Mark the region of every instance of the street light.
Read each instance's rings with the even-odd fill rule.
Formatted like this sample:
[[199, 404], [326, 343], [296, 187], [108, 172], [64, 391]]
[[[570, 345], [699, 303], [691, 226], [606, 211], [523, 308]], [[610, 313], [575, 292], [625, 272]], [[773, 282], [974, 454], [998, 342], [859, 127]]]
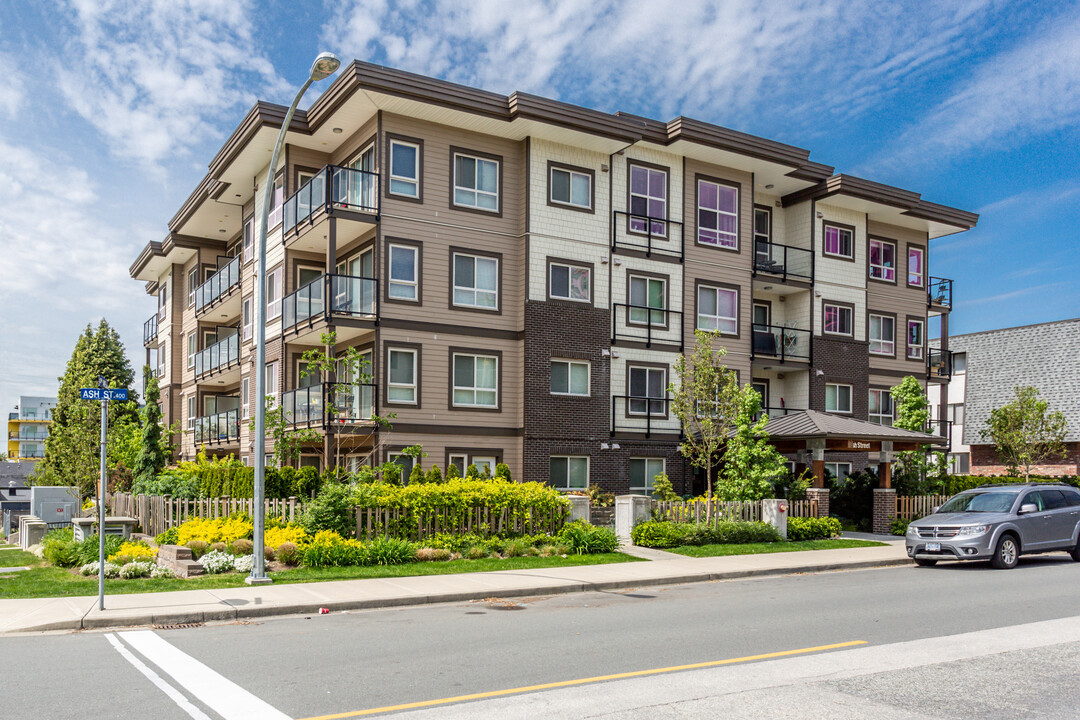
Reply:
[[283, 121], [272, 155], [266, 181], [259, 230], [257, 272], [255, 295], [256, 353], [255, 384], [256, 403], [255, 420], [255, 449], [253, 502], [254, 518], [253, 546], [254, 560], [251, 574], [245, 581], [249, 584], [265, 584], [271, 582], [264, 569], [265, 557], [264, 545], [265, 533], [265, 362], [265, 321], [266, 245], [270, 207], [272, 201], [277, 162], [293, 115], [302, 97], [311, 84], [324, 79], [336, 72], [340, 65], [339, 59], [331, 53], [321, 53], [312, 64], [308, 78], [296, 95]]

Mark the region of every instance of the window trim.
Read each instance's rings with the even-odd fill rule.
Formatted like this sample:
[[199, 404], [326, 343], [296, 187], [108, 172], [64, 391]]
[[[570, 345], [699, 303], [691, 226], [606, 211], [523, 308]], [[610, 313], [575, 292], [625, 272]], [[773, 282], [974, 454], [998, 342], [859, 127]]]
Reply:
[[[266, 303], [265, 316], [266, 325], [282, 316], [282, 306], [284, 294], [284, 269], [283, 265], [279, 265], [267, 272], [267, 282], [272, 277], [276, 278], [275, 286], [277, 290], [277, 296], [274, 300], [270, 300], [264, 288], [264, 294]], [[271, 309], [276, 307], [276, 311]]]
[[[394, 237], [387, 237], [385, 245], [385, 279], [384, 300], [389, 303], [396, 303], [410, 305], [423, 305], [423, 280], [422, 276], [423, 260], [423, 244], [417, 241]], [[390, 287], [393, 282], [404, 283], [403, 281], [395, 281], [391, 279], [391, 273], [392, 249], [394, 245], [415, 250], [414, 269], [416, 288], [416, 298], [412, 299], [391, 297], [390, 292]]]
[[[826, 219], [823, 219], [821, 236], [823, 256], [848, 262], [855, 262], [857, 234], [855, 226], [845, 224]], [[851, 232], [850, 255], [837, 254], [826, 251], [826, 230], [830, 227]]]
[[[694, 186], [694, 245], [702, 247], [736, 253], [742, 253], [742, 241], [741, 225], [742, 183], [698, 173], [695, 177]], [[718, 244], [713, 244], [700, 241], [700, 185], [703, 181], [718, 185], [726, 186], [735, 190], [736, 195], [735, 202], [735, 243], [734, 247]]]
[[[254, 314], [254, 296], [248, 296], [241, 299], [241, 334], [242, 342], [251, 340], [253, 336]], [[248, 314], [247, 323], [244, 322], [244, 308], [249, 307]]]
[[[474, 457], [494, 457], [497, 465], [504, 462], [504, 449], [500, 448], [448, 447], [444, 450], [444, 464], [442, 469], [444, 477], [451, 463], [451, 458], [456, 457], [464, 457], [464, 465], [461, 471], [461, 475], [463, 478], [468, 467], [472, 462]], [[494, 466], [492, 472], [494, 476]]]
[[[904, 270], [906, 277], [906, 286], [912, 288], [925, 289], [928, 275], [928, 256], [926, 246], [915, 243], [907, 243], [907, 252], [905, 256], [906, 262]], [[912, 250], [917, 250], [922, 255], [922, 262], [921, 279], [919, 283], [910, 283], [910, 255]]]
[[[898, 241], [878, 236], [868, 236], [867, 241], [867, 266], [868, 270], [867, 275], [868, 280], [883, 284], [897, 286], [899, 273], [898, 260], [900, 245]], [[874, 266], [871, 259], [872, 253], [871, 251], [873, 242], [891, 246], [893, 254], [893, 280], [881, 277], [875, 277], [873, 274], [875, 267], [879, 267], [883, 270], [888, 269], [886, 265]]]
[[[854, 338], [855, 333], [854, 320], [854, 312], [855, 308], [854, 304], [838, 301], [822, 299], [821, 310], [822, 324], [821, 328], [823, 336], [827, 335], [829, 336]], [[850, 313], [851, 327], [849, 333], [831, 331], [827, 330], [826, 319], [826, 306], [834, 306], [839, 308], [848, 310]]]
[[254, 258], [255, 230], [254, 214], [245, 219], [242, 226], [241, 243], [241, 264], [245, 265], [251, 262]]
[[194, 369], [195, 365], [195, 357], [199, 354], [198, 341], [198, 330], [187, 334], [186, 339], [187, 361], [186, 369]]
[[[868, 346], [868, 352], [871, 356], [896, 359], [897, 355], [896, 331], [897, 329], [897, 314], [875, 310], [870, 310], [868, 307], [866, 322], [866, 335]], [[891, 340], [881, 339], [876, 339], [871, 337], [871, 321], [874, 316], [884, 319], [892, 320], [892, 331]], [[887, 342], [891, 342], [891, 352], [875, 352], [872, 347], [875, 342], [880, 343]]]
[[[548, 302], [571, 303], [578, 306], [583, 305], [592, 305], [594, 301], [595, 267], [594, 263], [548, 256], [546, 266], [546, 294]], [[575, 299], [571, 297], [554, 296], [551, 292], [552, 270], [553, 265], [569, 267], [571, 271], [575, 268], [589, 270], [589, 296], [587, 300]]]
[[[503, 351], [497, 350], [457, 347], [451, 346], [448, 350], [448, 409], [459, 411], [475, 411], [493, 413], [501, 413], [503, 396]], [[454, 362], [456, 356], [483, 357], [496, 359], [495, 406], [473, 405], [463, 405], [455, 402], [454, 393], [456, 388], [454, 374]], [[475, 363], [474, 365], [474, 384], [475, 382]], [[475, 392], [475, 384], [471, 389]]]
[[186, 401], [187, 418], [186, 429], [193, 432], [195, 428], [195, 421], [198, 404], [197, 403], [197, 391], [187, 396]]
[[[415, 343], [401, 343], [395, 342], [386, 342], [385, 349], [385, 382], [380, 383], [383, 389], [383, 400], [385, 405], [393, 405], [421, 409], [422, 367], [422, 345]], [[414, 388], [414, 401], [391, 400], [389, 396], [390, 384], [390, 354], [393, 351], [413, 352], [414, 356], [414, 374], [412, 387]]]
[[265, 394], [274, 396], [275, 406], [279, 405], [280, 399], [280, 386], [281, 382], [280, 371], [280, 361], [273, 360], [265, 363], [264, 378], [266, 381], [264, 388]]
[[250, 401], [252, 378], [249, 376], [244, 376], [241, 380], [240, 392], [241, 412], [241, 419], [246, 420], [250, 418]]
[[869, 422], [875, 422], [874, 417], [883, 417], [882, 413], [871, 413], [871, 406], [870, 399], [874, 393], [882, 393], [884, 397], [888, 397], [890, 405], [891, 412], [889, 416], [889, 423], [882, 426], [890, 427], [894, 425], [896, 418], [896, 409], [895, 402], [891, 399], [890, 388], [882, 386], [872, 386], [868, 387], [868, 394], [867, 417]]
[[[849, 415], [854, 413], [854, 387], [851, 383], [825, 382], [825, 397], [824, 402], [825, 412], [829, 412]], [[838, 388], [845, 387], [848, 389], [848, 407], [847, 411], [838, 409], [829, 410], [827, 404], [828, 388], [830, 385]], [[839, 391], [837, 394], [838, 407], [839, 405]]]
[[[588, 489], [591, 484], [591, 456], [587, 455], [555, 454], [549, 454], [549, 474], [547, 482], [551, 487], [557, 490], [564, 491]], [[586, 475], [584, 487], [574, 487], [570, 486], [569, 469], [569, 459], [586, 459]], [[563, 459], [567, 460], [566, 466], [567, 470], [567, 483], [566, 487], [558, 487], [553, 484], [550, 473], [550, 462], [555, 459]]]
[[[659, 461], [661, 465], [660, 473], [666, 473], [666, 457], [644, 456], [631, 456], [628, 462], [628, 471], [627, 475], [629, 484], [629, 490], [632, 492], [636, 490], [643, 491], [644, 494], [651, 494], [655, 489], [648, 484], [648, 467], [649, 461]], [[645, 461], [646, 486], [634, 485], [630, 469], [634, 461]], [[651, 477], [655, 478], [655, 474]]]
[[[386, 152], [386, 170], [385, 197], [394, 199], [423, 204], [424, 144], [423, 139], [410, 137], [387, 132], [385, 136]], [[417, 175], [415, 179], [417, 194], [414, 196], [391, 191], [391, 180], [395, 179], [392, 174], [393, 160], [393, 147], [395, 143], [412, 146], [417, 149], [417, 160], [415, 166]], [[413, 181], [400, 176], [396, 179], [407, 181]]]
[[[926, 334], [926, 319], [922, 317], [908, 315], [906, 318], [905, 329], [905, 358], [909, 360], [924, 361], [927, 355], [926, 350], [927, 341]], [[922, 341], [919, 347], [919, 353], [917, 356], [911, 354], [912, 345], [910, 345], [910, 325], [914, 322], [920, 323], [921, 329], [921, 337]]]
[[625, 177], [626, 191], [625, 207], [626, 213], [626, 225], [625, 230], [627, 234], [645, 237], [649, 236], [648, 231], [637, 231], [631, 229], [631, 215], [632, 209], [631, 196], [631, 183], [632, 167], [636, 166], [646, 169], [664, 172], [666, 185], [665, 196], [665, 203], [664, 229], [663, 233], [652, 233], [653, 239], [669, 240], [671, 235], [670, 224], [672, 220], [671, 179], [671, 167], [651, 163], [641, 160], [628, 158]]
[[[500, 315], [503, 313], [502, 301], [503, 279], [503, 253], [475, 250], [452, 245], [449, 249], [449, 260], [448, 307], [453, 310]], [[458, 304], [455, 299], [455, 290], [459, 287], [456, 283], [456, 259], [458, 255], [474, 258], [490, 259], [495, 260], [497, 266], [496, 273], [495, 306], [490, 308], [476, 305]], [[462, 289], [466, 289], [463, 285]]]
[[[827, 467], [829, 465], [833, 465], [837, 466], [837, 470], [839, 470], [839, 466], [847, 466], [846, 476], [850, 476], [852, 472], [852, 463], [847, 461], [827, 461], [823, 464]], [[833, 478], [838, 478], [838, 474], [833, 473]]]
[[[456, 146], [450, 146], [449, 181], [449, 208], [453, 210], [476, 213], [488, 216], [503, 217], [503, 191], [504, 163], [501, 155], [472, 150]], [[456, 178], [456, 159], [459, 156], [496, 162], [497, 168], [496, 210], [486, 209], [464, 205], [460, 205], [455, 202]]]
[[[200, 270], [200, 266], [197, 261], [195, 265], [186, 273], [187, 281], [187, 307], [193, 307], [195, 304], [196, 289], [202, 285], [199, 281]], [[191, 280], [194, 275], [194, 282]]]
[[[670, 406], [667, 389], [671, 379], [671, 372], [669, 364], [634, 360], [626, 363], [624, 394], [625, 398], [623, 416], [628, 419], [649, 418], [664, 420], [670, 419]], [[662, 396], [658, 398], [646, 397], [647, 404], [657, 400], [663, 401], [664, 414], [652, 414], [648, 411], [643, 413], [630, 411], [631, 374], [633, 369], [656, 370], [662, 370], [664, 374], [664, 390]]]
[[694, 324], [695, 329], [699, 329], [700, 311], [700, 291], [704, 288], [715, 290], [731, 291], [735, 293], [735, 332], [733, 333], [718, 330], [721, 336], [740, 339], [742, 326], [740, 320], [742, 295], [740, 286], [731, 284], [703, 280], [699, 278], [695, 281], [694, 300], [695, 305]]
[[758, 235], [756, 223], [756, 217], [758, 212], [765, 212], [769, 218], [769, 228], [768, 237], [764, 240], [772, 244], [774, 235], [773, 214], [773, 208], [769, 206], [755, 203], [753, 206], [754, 214], [754, 222], [752, 226], [752, 234], [756, 249], [756, 243], [758, 240]]
[[[595, 198], [596, 194], [595, 171], [587, 168], [572, 165], [548, 159], [547, 166], [547, 206], [595, 215]], [[589, 177], [589, 206], [583, 206], [568, 202], [557, 201], [552, 198], [552, 174], [554, 170], [559, 170], [574, 174], [583, 175]], [[572, 176], [571, 178], [571, 198], [572, 196]]]
[[[962, 352], [954, 352], [952, 359], [952, 363], [951, 374], [953, 375], [966, 374], [967, 356], [967, 350]], [[964, 367], [961, 369], [956, 369], [957, 362], [956, 361], [957, 355], [961, 354], [965, 355], [964, 356]]]
[[[591, 361], [586, 359], [579, 359], [559, 357], [554, 356], [550, 358], [549, 367], [549, 394], [557, 397], [587, 398], [591, 398]], [[584, 365], [587, 372], [587, 388], [584, 394], [570, 392], [570, 365], [575, 364]], [[567, 392], [558, 392], [551, 389], [551, 373], [550, 368], [553, 363], [565, 363], [568, 365], [567, 372]]]
[[[625, 322], [627, 326], [640, 327], [650, 327], [664, 331], [668, 330], [671, 323], [671, 284], [669, 275], [628, 268], [626, 272], [626, 315]], [[665, 304], [663, 308], [647, 308], [647, 322], [638, 322], [631, 320], [632, 300], [632, 280], [635, 276], [648, 280], [659, 280], [664, 282], [664, 300]], [[664, 321], [660, 324], [650, 322], [652, 311], [658, 311], [663, 313]]]

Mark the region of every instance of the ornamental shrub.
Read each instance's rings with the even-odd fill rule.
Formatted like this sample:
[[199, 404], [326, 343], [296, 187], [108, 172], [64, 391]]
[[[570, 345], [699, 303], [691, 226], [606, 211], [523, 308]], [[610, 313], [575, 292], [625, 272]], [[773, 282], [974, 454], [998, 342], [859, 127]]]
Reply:
[[122, 556], [126, 558], [128, 563], [135, 561], [152, 561], [156, 559], [158, 553], [157, 549], [150, 547], [147, 543], [140, 541], [124, 541], [115, 554], [108, 557], [108, 560], [115, 562], [122, 565], [117, 559]]
[[264, 534], [264, 538], [266, 545], [276, 548], [283, 543], [291, 543], [296, 545], [300, 545], [307, 541], [309, 536], [305, 529], [298, 524], [293, 523], [285, 526], [273, 527], [266, 527]]
[[508, 465], [504, 463], [498, 463], [495, 468], [495, 478], [499, 478], [512, 483], [512, 478], [510, 469]]
[[460, 478], [460, 472], [457, 465], [451, 463], [447, 468], [445, 478], [447, 481]]
[[565, 525], [559, 535], [559, 540], [570, 548], [571, 552], [577, 555], [614, 552], [619, 544], [619, 540], [613, 531], [604, 527], [596, 527], [579, 520]]
[[185, 546], [191, 550], [194, 559], [198, 560], [207, 552], [208, 546], [207, 542], [200, 540], [193, 540], [186, 543]]
[[42, 539], [42, 557], [51, 564], [57, 567], [72, 567], [78, 564], [78, 545], [73, 538], [73, 530], [69, 528], [49, 531]]
[[250, 538], [253, 532], [253, 523], [246, 515], [237, 514], [228, 518], [216, 518], [212, 519], [196, 518], [186, 521], [177, 528], [177, 544], [189, 546], [189, 542], [193, 540], [203, 541], [208, 544], [221, 542], [227, 544], [241, 538]]
[[292, 542], [283, 542], [276, 548], [276, 556], [279, 562], [291, 566], [295, 566], [299, 564], [301, 560], [301, 555], [297, 545]]
[[174, 572], [170, 567], [158, 565], [151, 570], [150, 577], [156, 579], [170, 579], [176, 577]]
[[307, 567], [325, 567], [362, 565], [367, 564], [367, 556], [364, 546], [358, 541], [351, 539], [345, 539], [332, 531], [319, 531], [314, 537], [300, 552], [302, 564]]
[[898, 536], [906, 536], [907, 530], [911, 520], [897, 517], [892, 517], [890, 523], [890, 534]]
[[425, 480], [428, 483], [439, 483], [443, 482], [442, 472], [437, 465], [433, 465], [431, 469], [427, 472]]
[[321, 477], [316, 468], [308, 466], [300, 469], [296, 475], [294, 494], [299, 497], [306, 498], [315, 498], [321, 487]]
[[158, 545], [174, 545], [178, 544], [178, 532], [175, 526], [156, 536], [155, 541]]
[[480, 477], [480, 473], [478, 468], [475, 464], [471, 464], [467, 467], [465, 477], [470, 478], [476, 479]]
[[251, 572], [254, 566], [255, 559], [253, 554], [247, 554], [235, 557], [233, 566], [235, 571], [246, 574]]
[[392, 565], [405, 564], [416, 560], [416, 547], [407, 541], [393, 538], [377, 538], [366, 545], [366, 563], [374, 565]]
[[418, 462], [413, 466], [408, 479], [409, 484], [422, 484], [426, 482], [426, 477]]
[[488, 557], [489, 553], [483, 546], [477, 545], [468, 548], [463, 554], [466, 559], [473, 560], [483, 559]]
[[228, 552], [228, 545], [223, 542], [217, 542], [209, 544], [209, 551], [214, 552], [221, 552], [225, 553]]
[[691, 524], [660, 521], [650, 521], [638, 524], [631, 530], [631, 538], [633, 543], [640, 546], [659, 549], [675, 547], [684, 544], [684, 539], [689, 535], [693, 528]]
[[[83, 565], [88, 563], [97, 561], [99, 557], [99, 539], [97, 535], [91, 535], [75, 545], [76, 561], [72, 564], [79, 565]], [[114, 535], [105, 535], [105, 555], [106, 559], [118, 552], [123, 542], [122, 536]], [[117, 566], [117, 573], [119, 570], [119, 566]]]
[[645, 547], [660, 548], [669, 548], [687, 545], [726, 544], [737, 544], [775, 542], [781, 539], [775, 528], [766, 523], [756, 522], [736, 522], [724, 521], [704, 524], [665, 522], [652, 521], [640, 524], [633, 529], [631, 535], [634, 544]]
[[416, 560], [421, 562], [442, 561], [448, 561], [451, 557], [451, 550], [440, 548], [423, 548], [416, 551]]
[[234, 568], [235, 557], [221, 550], [210, 550], [199, 560], [208, 574], [217, 574], [232, 571]]
[[354, 505], [351, 497], [352, 491], [348, 486], [340, 484], [328, 484], [322, 488], [316, 498], [307, 504], [300, 520], [300, 524], [307, 533], [314, 535], [322, 531], [332, 531], [343, 537], [349, 537], [354, 534], [356, 525]]
[[229, 548], [229, 551], [236, 556], [242, 556], [252, 554], [253, 548], [253, 543], [251, 540], [243, 539], [237, 539], [232, 542]]
[[[953, 495], [966, 490], [973, 489], [986, 484], [1020, 484], [1028, 481], [1021, 477], [1009, 476], [984, 476], [962, 475], [950, 475], [945, 479], [943, 493], [947, 495]], [[1080, 487], [1080, 476], [1044, 477], [1032, 476], [1030, 480], [1036, 482], [1043, 480], [1051, 482], [1063, 482], [1076, 487]]]
[[124, 579], [132, 579], [144, 577], [149, 577], [155, 565], [154, 563], [145, 561], [132, 561], [121, 566], [119, 572], [119, 576]]
[[787, 529], [788, 540], [797, 542], [810, 540], [827, 539], [839, 535], [842, 529], [840, 520], [831, 518], [788, 518]]
[[528, 542], [522, 539], [509, 540], [505, 545], [503, 554], [507, 557], [520, 557], [525, 555], [527, 550], [531, 547]]

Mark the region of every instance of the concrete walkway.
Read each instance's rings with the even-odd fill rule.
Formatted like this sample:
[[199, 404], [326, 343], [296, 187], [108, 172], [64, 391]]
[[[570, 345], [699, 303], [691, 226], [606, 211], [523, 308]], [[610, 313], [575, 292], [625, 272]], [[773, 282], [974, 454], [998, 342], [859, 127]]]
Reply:
[[371, 579], [105, 596], [106, 610], [98, 611], [96, 597], [24, 599], [0, 599], [0, 634], [225, 621], [281, 615], [318, 613], [321, 607], [336, 611], [562, 593], [610, 590], [644, 586], [734, 579], [757, 576], [905, 565], [909, 563], [902, 543], [884, 546], [693, 559], [664, 552], [665, 559], [604, 565], [380, 579]]

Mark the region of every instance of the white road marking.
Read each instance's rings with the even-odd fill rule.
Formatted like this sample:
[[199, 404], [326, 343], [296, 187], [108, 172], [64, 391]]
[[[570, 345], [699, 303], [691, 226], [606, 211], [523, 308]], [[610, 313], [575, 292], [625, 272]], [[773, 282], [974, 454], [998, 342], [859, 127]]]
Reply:
[[132, 654], [112, 633], [104, 635], [106, 638], [120, 654], [155, 685], [160, 689], [182, 709], [196, 720], [210, 720], [210, 718], [173, 687], [164, 681], [161, 677]]
[[289, 717], [259, 698], [170, 644], [151, 630], [119, 632], [121, 638], [165, 673], [196, 698], [227, 720], [291, 720]]

